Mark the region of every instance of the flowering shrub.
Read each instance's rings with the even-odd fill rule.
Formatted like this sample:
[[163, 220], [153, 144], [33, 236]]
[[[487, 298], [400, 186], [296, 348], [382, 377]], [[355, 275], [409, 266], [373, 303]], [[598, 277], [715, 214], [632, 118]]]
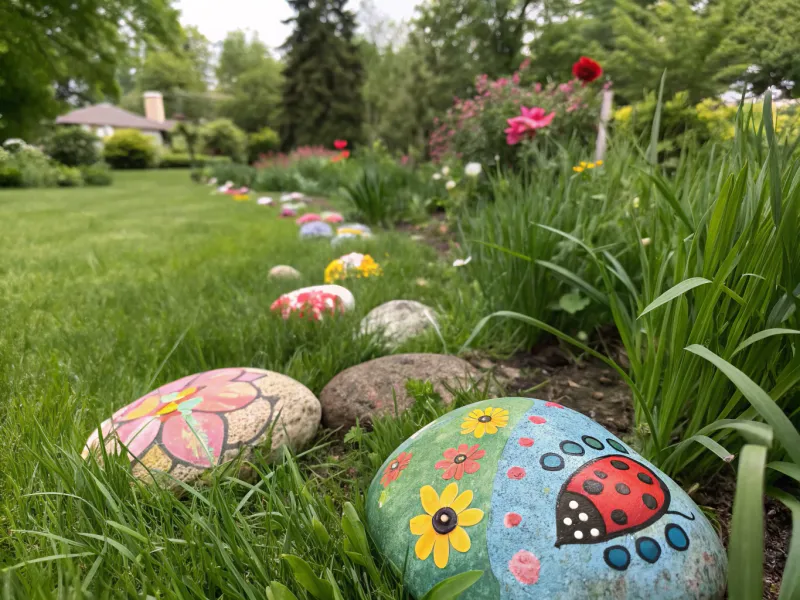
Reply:
[[599, 115], [599, 84], [590, 84], [602, 73], [587, 64], [575, 69], [581, 77], [560, 84], [552, 82], [545, 84], [526, 80], [531, 61], [526, 60], [510, 78], [502, 78], [492, 81], [485, 75], [478, 76], [475, 83], [476, 95], [469, 99], [455, 99], [453, 106], [441, 120], [435, 120], [436, 128], [429, 138], [429, 151], [433, 160], [438, 162], [450, 156], [467, 161], [474, 161], [489, 165], [499, 162], [506, 165], [514, 165], [528, 144], [544, 136], [563, 140], [575, 135], [589, 143], [594, 136]]

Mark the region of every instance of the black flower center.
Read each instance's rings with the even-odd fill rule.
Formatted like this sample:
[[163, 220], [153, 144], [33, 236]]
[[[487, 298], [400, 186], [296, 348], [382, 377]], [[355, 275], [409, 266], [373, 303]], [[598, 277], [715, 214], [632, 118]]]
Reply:
[[447, 534], [453, 531], [458, 524], [458, 519], [454, 509], [447, 507], [445, 507], [438, 510], [432, 517], [432, 524], [435, 531], [440, 534]]
[[480, 422], [483, 423], [487, 423], [491, 421], [492, 417], [488, 415], [484, 415], [478, 418], [479, 423]]
[[390, 468], [392, 470], [396, 470], [399, 466], [399, 462], [395, 461], [396, 462], [391, 463]]
[[468, 457], [464, 454], [457, 454], [454, 459], [454, 463], [459, 464], [463, 463], [467, 458]]

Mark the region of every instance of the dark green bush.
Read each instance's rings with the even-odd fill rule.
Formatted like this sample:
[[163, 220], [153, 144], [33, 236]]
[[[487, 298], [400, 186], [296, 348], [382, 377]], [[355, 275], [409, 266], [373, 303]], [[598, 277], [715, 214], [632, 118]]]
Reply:
[[241, 162], [246, 159], [247, 143], [246, 134], [229, 119], [220, 119], [208, 123], [202, 127], [200, 135], [205, 153], [216, 156], [220, 155], [230, 157], [233, 161]]
[[21, 171], [18, 167], [9, 165], [0, 165], [0, 188], [13, 188], [22, 187], [23, 183], [23, 176]]
[[108, 164], [101, 162], [83, 168], [82, 171], [83, 182], [89, 186], [107, 186], [112, 184], [113, 180], [112, 172]]
[[272, 128], [266, 127], [257, 132], [250, 134], [248, 138], [248, 158], [251, 163], [259, 159], [260, 156], [278, 150], [280, 143], [279, 135]]
[[83, 177], [79, 168], [62, 165], [58, 165], [58, 174], [57, 185], [60, 187], [80, 187], [83, 183]]
[[144, 169], [152, 167], [155, 163], [156, 157], [156, 150], [154, 142], [146, 135], [136, 130], [119, 130], [107, 139], [105, 143], [104, 154], [105, 159], [114, 169]]
[[44, 150], [50, 157], [63, 165], [70, 167], [76, 167], [94, 164], [100, 159], [99, 140], [94, 134], [79, 127], [58, 127], [46, 140], [44, 144]]
[[[160, 157], [159, 167], [164, 169], [173, 168], [192, 168], [192, 162], [188, 153], [184, 153], [168, 152]], [[218, 164], [227, 164], [231, 163], [230, 157], [224, 156], [211, 156], [203, 155], [195, 157], [196, 166], [200, 167]]]

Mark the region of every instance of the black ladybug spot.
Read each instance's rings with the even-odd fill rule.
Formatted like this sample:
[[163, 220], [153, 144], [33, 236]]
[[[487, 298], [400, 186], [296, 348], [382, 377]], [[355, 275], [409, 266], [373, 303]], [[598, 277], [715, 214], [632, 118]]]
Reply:
[[598, 481], [589, 479], [583, 482], [583, 489], [588, 493], [593, 495], [597, 495], [603, 492], [604, 488], [603, 484]]
[[652, 495], [648, 494], [643, 494], [642, 499], [643, 502], [646, 507], [652, 510], [656, 509], [658, 505], [656, 499]]
[[644, 473], [641, 472], [637, 474], [637, 478], [642, 482], [646, 484], [653, 484], [653, 479], [648, 475]]
[[628, 520], [627, 515], [623, 510], [619, 509], [612, 510], [611, 517], [612, 521], [619, 525], [623, 525], [627, 523]]
[[604, 472], [599, 470], [595, 470], [594, 473], [599, 479], [605, 479], [609, 476]]
[[627, 470], [630, 468], [628, 464], [624, 462], [617, 460], [613, 460], [609, 463], [616, 469], [621, 470]]
[[619, 494], [626, 495], [630, 494], [631, 490], [630, 489], [626, 484], [622, 483], [617, 483], [615, 487], [616, 490]]

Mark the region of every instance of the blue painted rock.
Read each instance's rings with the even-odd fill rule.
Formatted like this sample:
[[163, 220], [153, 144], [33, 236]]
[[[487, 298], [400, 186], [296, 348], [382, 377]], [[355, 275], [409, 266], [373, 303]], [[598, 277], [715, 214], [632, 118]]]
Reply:
[[329, 237], [333, 237], [333, 229], [329, 224], [321, 221], [314, 221], [302, 224], [299, 233], [301, 238]]
[[497, 599], [678, 599], [723, 598], [726, 578], [726, 556], [718, 536], [696, 505], [677, 484], [597, 423], [578, 413], [551, 402], [522, 398], [503, 398], [473, 404], [443, 416], [409, 438], [386, 460], [370, 486], [367, 502], [368, 528], [383, 554], [400, 570], [411, 593], [418, 599], [441, 580], [471, 569], [484, 571], [482, 578], [461, 596], [462, 600]]

